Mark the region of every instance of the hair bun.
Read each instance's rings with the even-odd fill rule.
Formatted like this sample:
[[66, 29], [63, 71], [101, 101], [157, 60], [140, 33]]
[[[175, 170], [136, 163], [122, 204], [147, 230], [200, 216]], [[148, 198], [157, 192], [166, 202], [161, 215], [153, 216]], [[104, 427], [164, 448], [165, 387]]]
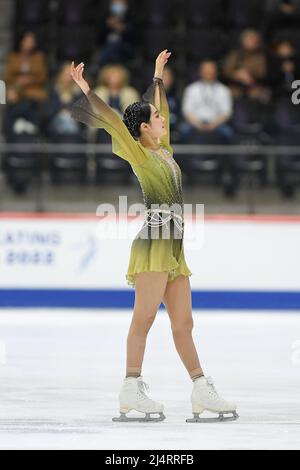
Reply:
[[149, 122], [151, 113], [150, 105], [147, 103], [138, 102], [134, 102], [127, 107], [124, 113], [123, 120], [124, 123], [133, 137], [138, 138], [140, 135], [140, 126], [142, 122]]

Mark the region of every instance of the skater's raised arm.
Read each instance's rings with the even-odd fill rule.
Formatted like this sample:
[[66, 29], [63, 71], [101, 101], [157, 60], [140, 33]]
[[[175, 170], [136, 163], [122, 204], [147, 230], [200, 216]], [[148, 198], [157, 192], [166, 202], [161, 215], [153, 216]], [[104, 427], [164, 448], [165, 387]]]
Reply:
[[149, 102], [155, 106], [159, 112], [165, 119], [165, 124], [167, 132], [166, 136], [161, 138], [162, 143], [169, 147], [170, 145], [170, 128], [169, 107], [165, 89], [163, 83], [163, 73], [164, 67], [168, 61], [171, 54], [167, 49], [159, 54], [156, 60], [155, 65], [155, 71], [154, 75], [153, 82], [146, 91], [143, 96], [143, 100]]
[[138, 165], [144, 163], [148, 157], [141, 149], [135, 140], [131, 135], [119, 115], [98, 96], [90, 88], [83, 76], [84, 64], [80, 63], [76, 68], [72, 61], [70, 73], [73, 79], [85, 94], [73, 104], [71, 111], [71, 117], [76, 120], [94, 128], [103, 128], [112, 136], [113, 152], [133, 164]]
[[[87, 82], [83, 77], [84, 63], [80, 63], [77, 67], [74, 66], [74, 62], [71, 63], [71, 76], [81, 89], [85, 95], [82, 100], [78, 100], [72, 108], [72, 117], [81, 121], [81, 117], [84, 118], [84, 123], [92, 127], [101, 128], [106, 128], [107, 124], [108, 126], [115, 125], [116, 128], [123, 123], [116, 112], [91, 90]], [[88, 102], [92, 106], [88, 106], [88, 110], [83, 104]], [[80, 112], [82, 109], [82, 115]]]

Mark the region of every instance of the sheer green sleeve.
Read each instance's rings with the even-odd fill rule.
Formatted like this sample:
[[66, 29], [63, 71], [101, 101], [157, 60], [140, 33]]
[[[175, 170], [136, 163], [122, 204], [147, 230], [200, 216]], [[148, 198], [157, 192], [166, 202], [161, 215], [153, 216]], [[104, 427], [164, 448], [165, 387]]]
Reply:
[[126, 160], [132, 165], [142, 165], [149, 157], [147, 154], [129, 132], [126, 126], [118, 114], [90, 89], [87, 94], [78, 99], [72, 106], [71, 111], [71, 117], [76, 120], [94, 128], [103, 128], [112, 136], [112, 152], [122, 158]]
[[159, 77], [154, 77], [152, 83], [143, 95], [143, 100], [150, 103], [155, 106], [160, 113], [165, 119], [165, 123], [167, 134], [160, 139], [162, 144], [167, 147], [169, 151], [173, 154], [173, 150], [170, 144], [170, 123], [169, 106], [165, 90], [162, 79], [158, 78]]

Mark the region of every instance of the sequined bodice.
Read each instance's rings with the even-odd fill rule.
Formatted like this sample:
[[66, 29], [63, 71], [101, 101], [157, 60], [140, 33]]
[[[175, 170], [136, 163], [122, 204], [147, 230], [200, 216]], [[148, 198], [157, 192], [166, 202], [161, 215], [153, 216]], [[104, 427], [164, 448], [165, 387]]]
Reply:
[[150, 157], [145, 164], [138, 166], [132, 168], [137, 177], [142, 188], [144, 203], [146, 208], [150, 208], [151, 204], [166, 204], [170, 206], [178, 203], [182, 208], [183, 204], [182, 187], [182, 178], [180, 168], [169, 151], [164, 147], [162, 146], [156, 150], [146, 149], [149, 151]]

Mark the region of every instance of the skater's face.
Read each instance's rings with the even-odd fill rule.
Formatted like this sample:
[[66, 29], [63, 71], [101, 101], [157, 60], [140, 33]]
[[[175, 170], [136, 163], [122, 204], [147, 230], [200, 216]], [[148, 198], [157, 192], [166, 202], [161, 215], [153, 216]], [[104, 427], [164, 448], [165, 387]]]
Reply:
[[159, 114], [158, 110], [151, 104], [150, 103], [151, 110], [150, 123], [149, 121], [148, 127], [148, 131], [152, 137], [153, 138], [159, 138], [164, 136], [167, 132], [165, 125], [165, 118]]

